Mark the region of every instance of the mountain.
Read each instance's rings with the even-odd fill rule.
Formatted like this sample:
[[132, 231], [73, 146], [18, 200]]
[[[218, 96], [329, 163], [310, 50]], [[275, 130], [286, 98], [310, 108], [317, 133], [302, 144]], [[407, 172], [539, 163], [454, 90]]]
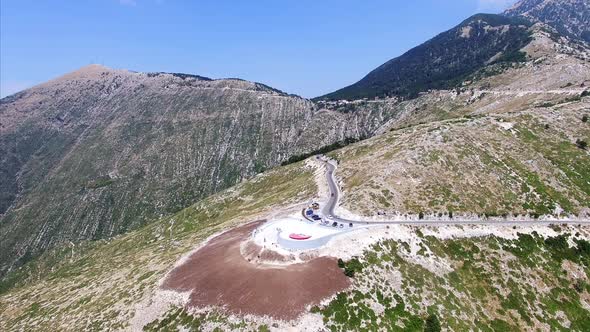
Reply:
[[590, 2], [586, 0], [525, 0], [517, 2], [512, 8], [506, 10], [504, 14], [510, 17], [524, 17], [534, 22], [541, 22], [553, 27], [560, 33], [567, 36], [590, 42]]
[[[440, 96], [426, 91], [448, 89], [479, 91], [511, 84], [518, 75], [532, 79], [517, 81], [526, 86], [554, 89], [567, 84], [585, 84], [587, 54], [583, 46], [569, 44], [545, 23], [570, 36], [585, 36], [587, 2], [567, 1], [562, 8], [549, 1], [522, 1], [503, 15], [478, 14], [376, 69], [359, 82], [312, 102], [258, 83], [235, 79], [214, 80], [196, 75], [173, 73], [139, 73], [93, 65], [0, 100], [0, 237], [0, 275], [53, 247], [85, 240], [109, 238], [173, 213], [201, 199], [284, 162], [298, 160], [314, 151], [342, 146], [338, 142], [355, 140], [383, 132], [390, 126], [410, 125], [466, 115], [456, 112], [460, 107], [445, 110], [431, 107]], [[518, 74], [499, 82], [497, 74], [520, 67]], [[522, 100], [521, 108], [534, 107], [534, 100]], [[369, 102], [358, 98], [391, 97]], [[357, 99], [353, 102], [332, 102], [336, 99]], [[552, 96], [544, 95], [538, 99], [553, 100]], [[568, 73], [569, 81], [562, 76], [563, 71]], [[537, 72], [526, 71], [533, 66]]]
[[590, 141], [590, 48], [579, 49], [565, 38], [557, 38], [543, 25], [529, 28], [531, 40], [521, 51], [526, 53], [527, 61], [509, 65], [489, 65], [477, 71], [457, 89], [428, 91], [414, 99], [404, 100], [393, 98], [348, 102], [324, 102], [329, 105], [355, 105], [351, 112], [369, 108], [394, 108], [392, 119], [382, 126], [376, 136], [330, 153], [338, 162], [343, 195], [342, 206], [355, 214], [377, 218], [383, 213], [393, 216], [422, 212], [431, 216], [452, 212], [466, 214], [497, 216], [515, 214], [537, 216], [554, 214], [590, 217], [590, 189], [588, 185], [590, 157], [588, 150], [577, 147], [577, 141]]
[[385, 63], [372, 71], [358, 82], [342, 89], [318, 98], [318, 100], [358, 99], [393, 96], [414, 97], [419, 93], [433, 89], [448, 89], [459, 85], [468, 75], [489, 64], [505, 62], [522, 61], [524, 56], [520, 51], [530, 40], [529, 22], [519, 17], [507, 17], [499, 15], [485, 14], [479, 14], [471, 17], [455, 27], [410, 50], [404, 54]]
[[[422, 331], [435, 320], [445, 330], [463, 331], [474, 330], [552, 330], [587, 331], [590, 324], [590, 229], [584, 225], [528, 225], [492, 223], [488, 225], [390, 225], [349, 233], [333, 240], [324, 251], [292, 252], [293, 260], [278, 263], [236, 262], [227, 257], [218, 258], [228, 266], [247, 265], [264, 271], [306, 267], [306, 261], [318, 255], [341, 259], [344, 266], [355, 266], [349, 287], [302, 311], [297, 319], [286, 321], [274, 317], [237, 314], [220, 306], [192, 308], [189, 294], [161, 288], [169, 273], [214, 237], [252, 221], [299, 215], [308, 202], [326, 196], [324, 179], [313, 159], [278, 167], [204, 199], [183, 210], [108, 241], [93, 241], [51, 250], [0, 280], [0, 330], [36, 330], [227, 331], [235, 330], [262, 331], [300, 330], [304, 331], [399, 330]], [[556, 203], [574, 213], [589, 202], [588, 171], [590, 153], [574, 146], [576, 137], [590, 137], [590, 127], [581, 119], [589, 115], [590, 96], [568, 101], [569, 95], [557, 96], [556, 103], [522, 111], [511, 110], [515, 94], [503, 99], [489, 92], [476, 102], [482, 105], [504, 105], [488, 114], [472, 115], [471, 102], [464, 106], [471, 116], [398, 128], [331, 153], [339, 162], [336, 177], [343, 187], [344, 211], [379, 218], [373, 212], [383, 209], [390, 218], [397, 216], [390, 212], [399, 207], [416, 218], [418, 211], [434, 216], [451, 206], [456, 218], [464, 213], [478, 212], [502, 222], [503, 209], [546, 209]], [[281, 285], [281, 305], [294, 293], [312, 297], [316, 282], [295, 288], [282, 279], [256, 280], [261, 287]], [[227, 284], [222, 288], [234, 288], [236, 296], [230, 299], [218, 294], [219, 301], [233, 300], [247, 307], [255, 304], [241, 300], [252, 290]], [[212, 270], [209, 265], [197, 265], [193, 276], [211, 273], [219, 275], [219, 264]], [[551, 94], [529, 94], [526, 99], [551, 100]], [[457, 106], [470, 98], [467, 91], [458, 97]], [[329, 268], [320, 269], [321, 278], [330, 278]]]
[[0, 274], [57, 245], [89, 239], [108, 238], [138, 227], [165, 215], [175, 212], [205, 197], [279, 164], [294, 155], [302, 154], [345, 139], [369, 135], [390, 117], [380, 110], [352, 114], [318, 109], [311, 101], [283, 93], [262, 84], [234, 79], [214, 80], [194, 75], [158, 73], [138, 73], [91, 65], [56, 79], [0, 100], [0, 170], [2, 178], [0, 188]]
[[[578, 94], [569, 94], [565, 92], [560, 95], [553, 95], [554, 101], [539, 102], [539, 98], [549, 98], [536, 92], [519, 97], [517, 92], [503, 96], [483, 96], [474, 104], [463, 104], [473, 96], [469, 93], [449, 96], [440, 95], [435, 105], [427, 106], [431, 112], [437, 109], [447, 109], [467, 116], [428, 122], [407, 127], [398, 125], [383, 134], [333, 152], [329, 154], [339, 161], [338, 173], [342, 183], [344, 198], [340, 201], [343, 207], [354, 214], [378, 218], [380, 212], [392, 216], [422, 212], [429, 216], [452, 213], [485, 216], [529, 215], [539, 217], [545, 215], [590, 217], [590, 152], [577, 146], [576, 141], [590, 141], [590, 126], [584, 121], [590, 117], [590, 97], [582, 97]], [[364, 169], [358, 165], [372, 165]], [[472, 109], [481, 110], [476, 113]]]
[[[0, 101], [0, 331], [101, 331], [105, 330], [184, 331], [376, 331], [590, 331], [590, 154], [590, 50], [587, 45], [543, 22], [528, 23], [520, 16], [477, 15], [414, 50], [413, 55], [392, 60], [391, 68], [378, 84], [348, 91], [353, 101], [327, 98], [313, 102], [257, 83], [234, 79], [215, 80], [191, 74], [139, 73], [91, 65]], [[307, 234], [295, 226], [308, 204], [330, 200], [325, 164], [310, 156], [320, 150], [338, 163], [334, 176], [341, 192], [335, 214], [362, 222], [337, 228], [308, 224], [327, 233], [345, 231], [317, 248], [303, 251], [288, 249], [265, 237], [258, 248], [251, 238], [280, 228], [253, 228], [265, 222], [283, 219], [290, 224], [284, 233]], [[318, 300], [292, 310], [290, 318], [254, 313], [250, 309], [288, 307], [295, 303], [293, 297]], [[412, 220], [411, 226], [392, 223], [359, 229], [371, 221]], [[174, 275], [185, 286], [174, 288], [168, 282]], [[365, 96], [387, 97], [370, 100], [357, 99]], [[422, 217], [437, 224], [417, 222]], [[326, 288], [326, 280], [338, 280]]]

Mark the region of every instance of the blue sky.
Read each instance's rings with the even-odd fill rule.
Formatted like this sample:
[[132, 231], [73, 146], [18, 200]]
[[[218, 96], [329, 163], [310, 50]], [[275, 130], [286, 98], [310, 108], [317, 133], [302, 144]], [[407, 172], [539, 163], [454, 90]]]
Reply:
[[276, 1], [267, 0], [245, 1], [106, 0], [62, 1], [0, 0], [0, 96], [5, 96], [92, 63], [99, 63], [109, 67], [143, 71], [183, 72], [216, 78], [235, 77], [264, 83], [287, 92], [312, 98], [355, 82], [377, 66], [459, 23], [476, 12], [500, 12], [515, 0], [424, 0], [354, 1], [310, 0]]

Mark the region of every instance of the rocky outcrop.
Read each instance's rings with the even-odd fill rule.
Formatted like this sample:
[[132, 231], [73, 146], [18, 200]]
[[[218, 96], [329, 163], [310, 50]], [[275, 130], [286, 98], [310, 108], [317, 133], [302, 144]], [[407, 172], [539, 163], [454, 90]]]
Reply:
[[551, 26], [564, 35], [590, 42], [590, 2], [586, 0], [522, 0], [506, 11], [505, 15], [513, 17], [518, 16], [524, 17], [535, 22], [541, 22]]

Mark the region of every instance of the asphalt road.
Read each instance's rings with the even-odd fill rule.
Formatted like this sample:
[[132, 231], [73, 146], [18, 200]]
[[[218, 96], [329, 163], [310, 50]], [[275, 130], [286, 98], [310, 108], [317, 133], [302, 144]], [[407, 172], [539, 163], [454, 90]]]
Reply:
[[326, 177], [329, 189], [330, 196], [326, 204], [320, 209], [323, 217], [331, 222], [337, 222], [346, 224], [367, 225], [409, 224], [410, 225], [489, 225], [491, 224], [509, 226], [527, 226], [540, 225], [563, 224], [571, 224], [575, 225], [579, 224], [590, 225], [590, 219], [580, 220], [538, 220], [534, 219], [524, 220], [462, 220], [459, 218], [454, 218], [451, 220], [429, 220], [389, 221], [372, 221], [352, 220], [337, 216], [334, 210], [338, 203], [341, 192], [335, 178], [335, 173], [337, 166], [336, 162], [320, 155], [318, 159], [324, 163], [326, 167]]

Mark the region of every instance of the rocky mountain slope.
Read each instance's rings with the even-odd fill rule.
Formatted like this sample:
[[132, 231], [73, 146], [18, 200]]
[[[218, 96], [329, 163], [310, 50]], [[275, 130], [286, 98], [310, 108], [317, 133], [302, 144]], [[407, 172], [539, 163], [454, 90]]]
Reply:
[[[255, 220], [269, 219], [294, 213], [321, 194], [317, 173], [309, 160], [273, 169], [207, 198], [175, 214], [115, 238], [55, 248], [7, 275], [0, 283], [0, 329], [11, 330], [186, 330], [203, 331], [244, 329], [249, 330], [362, 330], [371, 328], [421, 330], [434, 324], [450, 330], [526, 330], [530, 329], [584, 331], [590, 326], [590, 234], [585, 226], [442, 226], [438, 227], [386, 226], [367, 233], [347, 246], [329, 252], [349, 264], [355, 256], [357, 261], [351, 287], [308, 309], [297, 320], [286, 322], [265, 317], [231, 315], [221, 308], [187, 309], [184, 295], [159, 288], [167, 273], [212, 234]], [[589, 211], [590, 194], [587, 181], [590, 152], [575, 145], [578, 139], [590, 141], [589, 107], [590, 97], [584, 93], [588, 75], [574, 76], [587, 66], [580, 54], [544, 53], [558, 46], [542, 39], [532, 49], [544, 60], [516, 66], [472, 84], [463, 91], [436, 91], [412, 101], [381, 101], [400, 114], [382, 128], [383, 134], [330, 153], [340, 161], [336, 175], [343, 188], [344, 215], [353, 213], [377, 218], [376, 211], [386, 212], [389, 219], [397, 213], [417, 216], [419, 212], [447, 219], [450, 210], [455, 217], [472, 214], [502, 220], [504, 213], [582, 215]], [[559, 78], [541, 84], [542, 78]], [[373, 102], [357, 106], [370, 108]], [[427, 123], [419, 124], [428, 113]]]
[[[230, 189], [212, 196], [178, 213], [111, 240], [95, 241], [51, 251], [13, 272], [0, 283], [0, 328], [4, 330], [151, 330], [194, 331], [237, 330], [283, 331], [290, 328], [304, 331], [333, 330], [339, 331], [383, 329], [420, 331], [436, 322], [443, 328], [458, 331], [490, 327], [494, 330], [526, 329], [585, 331], [589, 325], [590, 285], [590, 236], [587, 227], [574, 226], [439, 226], [385, 226], [362, 233], [362, 238], [331, 252], [349, 265], [356, 259], [351, 287], [324, 301], [321, 305], [309, 307], [297, 320], [287, 322], [266, 317], [232, 315], [217, 307], [186, 309], [186, 295], [161, 289], [160, 285], [166, 274], [213, 234], [246, 222], [297, 212], [311, 199], [317, 198], [319, 192], [314, 180], [314, 169], [311, 162], [301, 162], [267, 172]], [[417, 132], [427, 132], [428, 128], [416, 127]], [[425, 192], [434, 200], [435, 194]]]
[[[458, 217], [500, 221], [515, 217], [538, 218], [555, 217], [588, 218], [590, 211], [590, 121], [590, 53], [586, 45], [543, 22], [532, 24], [501, 16], [481, 15], [438, 37], [448, 48], [447, 76], [385, 80], [386, 91], [372, 84], [353, 97], [378, 96], [377, 100], [324, 100], [313, 102], [255, 83], [238, 80], [215, 80], [184, 74], [138, 73], [91, 66], [0, 101], [0, 153], [1, 189], [0, 258], [4, 275], [0, 280], [0, 330], [206, 330], [360, 330], [439, 330], [465, 331], [555, 330], [586, 331], [590, 329], [590, 234], [587, 227], [576, 225], [528, 226], [524, 225], [446, 226], [383, 226], [340, 239], [323, 253], [340, 259], [352, 285], [287, 322], [267, 317], [233, 315], [219, 307], [187, 308], [188, 295], [160, 288], [166, 275], [214, 234], [253, 221], [298, 214], [304, 206], [322, 196], [322, 171], [312, 159], [261, 172], [290, 158], [349, 137], [375, 136], [328, 153], [340, 162], [336, 175], [343, 190], [341, 216], [370, 218], [419, 218], [420, 214], [445, 220]], [[452, 56], [465, 46], [473, 57], [456, 64]], [[437, 74], [435, 57], [408, 64], [428, 63]], [[298, 256], [302, 261], [320, 252], [309, 252]], [[441, 50], [431, 44], [423, 50]], [[478, 39], [472, 44], [461, 39]]]
[[317, 100], [336, 100], [343, 99], [352, 100], [365, 98], [402, 97], [412, 97], [419, 93], [434, 89], [448, 89], [460, 86], [468, 76], [491, 65], [504, 63], [525, 61], [524, 54], [519, 51], [530, 42], [531, 34], [535, 32], [529, 27], [535, 23], [541, 23], [545, 29], [553, 34], [553, 38], [568, 37], [574, 40], [590, 42], [590, 3], [585, 0], [524, 0], [518, 2], [511, 8], [501, 15], [481, 14], [474, 15], [457, 26], [437, 36], [400, 56], [385, 63], [372, 71], [358, 82], [332, 93], [317, 98]]
[[[577, 145], [581, 141], [589, 142], [590, 126], [586, 119], [590, 118], [590, 97], [575, 97], [575, 101], [564, 101], [555, 105], [549, 104], [523, 111], [504, 113], [483, 113], [462, 118], [439, 121], [398, 129], [332, 153], [340, 162], [339, 174], [345, 195], [343, 206], [357, 214], [375, 217], [382, 213], [388, 216], [416, 215], [421, 211], [425, 216], [474, 215], [496, 217], [521, 215], [536, 217], [544, 215], [590, 217], [590, 167], [590, 152]], [[372, 165], [364, 169], [358, 165]]]
[[[302, 162], [263, 173], [249, 180], [207, 198], [181, 211], [135, 230], [109, 240], [87, 241], [75, 245], [49, 250], [37, 259], [14, 271], [0, 282], [0, 331], [22, 330], [59, 330], [63, 331], [86, 330], [98, 331], [128, 329], [140, 330], [148, 316], [135, 315], [135, 307], [149, 308], [154, 303], [156, 311], [168, 306], [167, 300], [151, 297], [158, 288], [158, 281], [180, 257], [213, 234], [241, 223], [245, 220], [259, 220], [299, 210], [303, 202], [317, 195], [318, 189], [314, 181], [314, 169]], [[170, 294], [169, 300], [175, 298], [174, 294]]]
[[296, 96], [291, 96], [263, 85], [235, 79], [213, 80], [193, 75], [154, 73], [136, 73], [93, 65], [1, 100], [0, 105], [0, 168], [2, 175], [0, 190], [0, 276], [15, 263], [23, 262], [53, 246], [83, 240], [109, 237], [137, 227], [160, 216], [178, 211], [198, 200], [284, 161], [293, 155], [304, 153], [346, 138], [369, 135], [391, 116], [378, 110], [348, 114], [326, 110], [318, 110], [312, 102]]
[[479, 14], [469, 18], [454, 28], [441, 34], [400, 56], [389, 61], [372, 71], [357, 83], [337, 91], [318, 98], [319, 100], [356, 99], [392, 96], [412, 97], [419, 93], [433, 89], [447, 89], [456, 86], [462, 82], [466, 76], [487, 65], [504, 62], [520, 61], [524, 56], [518, 51], [530, 41], [529, 22], [519, 18], [510, 18], [499, 15]]
[[[341, 161], [340, 171], [344, 192], [349, 194], [343, 201], [345, 207], [357, 214], [376, 217], [378, 213], [415, 215], [419, 212], [432, 215], [455, 213], [493, 216], [558, 214], [588, 216], [590, 211], [589, 170], [587, 166], [590, 162], [588, 150], [580, 147], [578, 142], [590, 142], [589, 112], [590, 108], [590, 54], [586, 48], [579, 49], [563, 38], [557, 38], [541, 24], [531, 28], [531, 42], [520, 51], [527, 53], [528, 61], [512, 65], [490, 66], [474, 74], [458, 89], [425, 93], [412, 100], [387, 99], [355, 102], [357, 108], [392, 108], [396, 116], [379, 131], [383, 134], [333, 153], [334, 157]], [[348, 105], [335, 103], [331, 107], [342, 108]], [[371, 168], [359, 168], [369, 163]]]
[[511, 17], [521, 16], [536, 22], [542, 22], [555, 28], [560, 34], [590, 42], [590, 3], [586, 0], [524, 0], [518, 2], [511, 8], [507, 10], [504, 14]]
[[[579, 89], [587, 80], [588, 53], [583, 46], [563, 38], [556, 30], [540, 22], [532, 26], [520, 16], [476, 15], [441, 35], [378, 68], [360, 82], [316, 103], [259, 84], [235, 79], [217, 80], [187, 74], [139, 73], [91, 66], [1, 100], [0, 108], [0, 170], [3, 180], [0, 187], [0, 274], [53, 246], [83, 240], [109, 237], [137, 227], [160, 216], [174, 212], [198, 200], [289, 159], [348, 138], [367, 137], [391, 128], [462, 116], [485, 106], [480, 95], [507, 84], [517, 87], [511, 77], [529, 77], [518, 82], [534, 89]], [[490, 100], [502, 100], [505, 109], [517, 104], [521, 109], [562, 99], [560, 93], [516, 96], [496, 91]], [[387, 97], [371, 101], [333, 102], [329, 99], [372, 97]], [[460, 96], [456, 98], [444, 91], [422, 92], [453, 87]], [[498, 75], [509, 69], [517, 75]], [[524, 4], [515, 8], [538, 8]]]

